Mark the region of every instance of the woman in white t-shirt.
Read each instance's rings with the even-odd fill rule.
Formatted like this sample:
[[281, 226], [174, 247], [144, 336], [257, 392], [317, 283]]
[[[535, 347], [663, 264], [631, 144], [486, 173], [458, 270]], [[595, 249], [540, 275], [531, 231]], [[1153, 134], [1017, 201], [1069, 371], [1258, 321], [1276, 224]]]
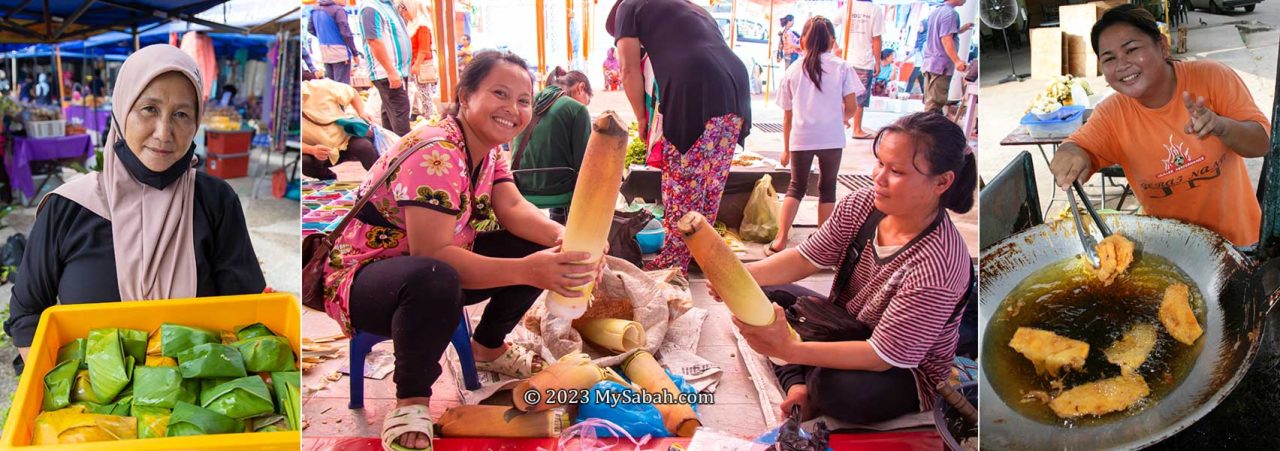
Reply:
[[813, 160], [817, 157], [819, 164], [819, 227], [830, 217], [835, 205], [836, 177], [844, 144], [844, 123], [852, 117], [857, 108], [857, 97], [865, 92], [865, 87], [852, 66], [829, 51], [835, 46], [835, 31], [831, 21], [821, 16], [814, 16], [805, 23], [801, 39], [801, 47], [804, 53], [802, 64], [793, 64], [786, 72], [781, 82], [777, 103], [784, 111], [784, 150], [781, 162], [786, 167], [794, 155], [790, 183], [779, 220], [779, 234], [766, 250], [766, 254], [777, 253], [785, 248], [790, 229], [806, 190]]

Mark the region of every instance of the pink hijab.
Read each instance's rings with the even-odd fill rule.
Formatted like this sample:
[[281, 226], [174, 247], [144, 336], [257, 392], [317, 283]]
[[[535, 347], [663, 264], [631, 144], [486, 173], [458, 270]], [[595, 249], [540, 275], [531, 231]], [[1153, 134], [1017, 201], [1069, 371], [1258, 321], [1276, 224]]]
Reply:
[[[101, 172], [94, 172], [75, 179], [54, 191], [111, 222], [119, 293], [123, 301], [186, 298], [195, 297], [197, 282], [193, 229], [193, 198], [196, 174], [194, 168], [189, 169], [175, 181], [161, 190], [145, 185], [134, 178], [114, 154], [114, 143], [124, 139], [122, 130], [132, 106], [151, 81], [168, 72], [178, 72], [187, 76], [198, 94], [202, 85], [201, 74], [195, 60], [176, 47], [160, 44], [146, 47], [132, 54], [121, 67], [113, 92], [113, 124], [108, 133]], [[196, 99], [196, 118], [202, 117], [204, 99]]]

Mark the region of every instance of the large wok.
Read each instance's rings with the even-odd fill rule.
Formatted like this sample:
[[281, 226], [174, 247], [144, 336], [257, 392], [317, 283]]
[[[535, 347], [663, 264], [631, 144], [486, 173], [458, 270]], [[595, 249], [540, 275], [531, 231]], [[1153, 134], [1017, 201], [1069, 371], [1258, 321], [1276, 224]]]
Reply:
[[[1131, 215], [1108, 215], [1104, 219], [1112, 229], [1135, 241], [1139, 253], [1159, 255], [1176, 264], [1201, 290], [1207, 311], [1202, 350], [1185, 380], [1158, 402], [1135, 415], [1099, 425], [1071, 429], [1034, 421], [1012, 410], [990, 385], [990, 378], [983, 374], [980, 378], [982, 448], [987, 449], [1088, 449], [1141, 448], [1158, 442], [1190, 426], [1217, 406], [1242, 379], [1256, 355], [1265, 318], [1275, 299], [1272, 280], [1263, 281], [1263, 272], [1222, 238], [1204, 228], [1173, 220]], [[979, 322], [979, 341], [985, 343], [986, 328], [998, 306], [1024, 278], [1056, 262], [1080, 255], [1082, 246], [1072, 225], [1061, 221], [1033, 227], [987, 247], [982, 253]]]

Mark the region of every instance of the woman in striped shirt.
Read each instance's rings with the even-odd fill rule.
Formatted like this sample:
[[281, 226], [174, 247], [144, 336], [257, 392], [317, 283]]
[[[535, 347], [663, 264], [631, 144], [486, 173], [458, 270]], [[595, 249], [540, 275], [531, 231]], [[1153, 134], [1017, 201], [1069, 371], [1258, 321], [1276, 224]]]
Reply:
[[[972, 267], [966, 246], [945, 210], [963, 213], [972, 209], [977, 178], [975, 161], [961, 128], [936, 113], [919, 113], [904, 117], [878, 133], [873, 149], [879, 162], [873, 174], [875, 186], [849, 194], [839, 202], [831, 219], [797, 248], [789, 249], [746, 267], [775, 304], [776, 315], [784, 315], [804, 341], [792, 342], [782, 321], [758, 328], [735, 321], [750, 345], [761, 354], [790, 362], [774, 369], [787, 396], [781, 406], [784, 417], [797, 405], [806, 418], [821, 414], [863, 425], [933, 408], [934, 386], [947, 377], [957, 344], [963, 300], [972, 280]], [[790, 284], [826, 268], [836, 268], [837, 276], [829, 297]]]

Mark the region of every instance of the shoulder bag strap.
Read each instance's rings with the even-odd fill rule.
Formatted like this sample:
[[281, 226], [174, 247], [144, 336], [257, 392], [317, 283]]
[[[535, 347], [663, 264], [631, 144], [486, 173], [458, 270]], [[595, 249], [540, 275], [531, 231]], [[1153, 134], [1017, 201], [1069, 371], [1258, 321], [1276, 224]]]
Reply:
[[[359, 197], [349, 212], [345, 215], [340, 223], [331, 233], [327, 234], [326, 240], [332, 241], [342, 234], [349, 223], [362, 209], [367, 203], [376, 189], [389, 181], [391, 176], [415, 151], [407, 150], [393, 162], [375, 184], [369, 186], [368, 191]], [[420, 148], [429, 146], [444, 141], [448, 140], [444, 138], [435, 138], [425, 142]]]
[[881, 212], [873, 208], [861, 226], [845, 253], [845, 258], [841, 262], [829, 296], [829, 302], [837, 303], [839, 294], [847, 285], [853, 274], [862, 251], [871, 240], [880, 221], [885, 215]]

